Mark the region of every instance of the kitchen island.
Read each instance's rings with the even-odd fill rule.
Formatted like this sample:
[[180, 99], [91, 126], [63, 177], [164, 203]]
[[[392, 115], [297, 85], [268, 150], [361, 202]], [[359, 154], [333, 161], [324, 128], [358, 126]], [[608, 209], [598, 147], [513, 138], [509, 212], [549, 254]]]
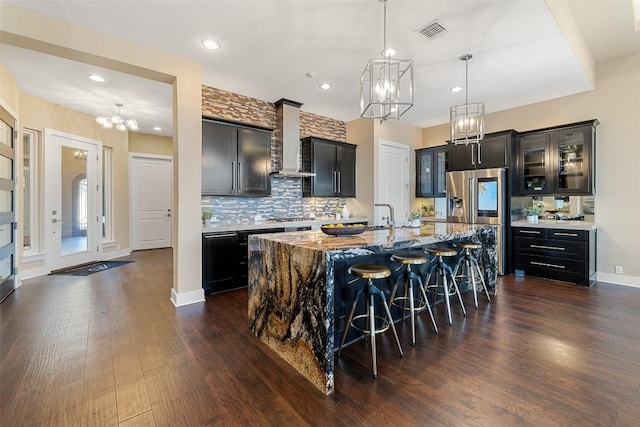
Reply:
[[482, 243], [483, 248], [477, 256], [484, 270], [486, 283], [492, 293], [496, 292], [497, 276], [496, 232], [494, 226], [445, 223], [427, 223], [418, 228], [405, 228], [369, 230], [359, 235], [338, 237], [326, 235], [321, 231], [307, 231], [251, 236], [249, 242], [249, 289], [248, 314], [249, 328], [254, 334], [323, 392], [329, 394], [334, 390], [334, 355], [337, 329], [345, 326], [336, 321], [336, 302], [347, 285], [348, 280], [346, 271], [349, 265], [364, 262], [390, 263], [389, 256], [395, 252], [421, 251], [423, 247], [431, 244], [467, 239]]

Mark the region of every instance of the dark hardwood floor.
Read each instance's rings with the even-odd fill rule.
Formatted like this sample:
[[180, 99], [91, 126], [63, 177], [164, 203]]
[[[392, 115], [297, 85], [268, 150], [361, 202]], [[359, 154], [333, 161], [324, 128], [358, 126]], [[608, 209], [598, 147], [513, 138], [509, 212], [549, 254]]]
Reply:
[[405, 357], [400, 359], [390, 333], [384, 333], [378, 341], [378, 380], [371, 378], [369, 346], [361, 342], [346, 348], [336, 363], [336, 393], [325, 397], [247, 331], [247, 290], [207, 297], [207, 302], [175, 309], [169, 300], [172, 276], [170, 250], [138, 251], [128, 258], [136, 262], [85, 277], [56, 275], [28, 280], [0, 306], [0, 425], [5, 426], [194, 426], [303, 425], [548, 426], [638, 426], [640, 417], [640, 289], [599, 283], [590, 289], [555, 282], [509, 276], [501, 277], [499, 294], [491, 304], [482, 299], [476, 311], [469, 295], [464, 295], [469, 315], [464, 319], [454, 304], [454, 326], [446, 326], [444, 306], [436, 309], [440, 335], [434, 335], [426, 312], [418, 318], [418, 345], [411, 347], [409, 322], [398, 326]]

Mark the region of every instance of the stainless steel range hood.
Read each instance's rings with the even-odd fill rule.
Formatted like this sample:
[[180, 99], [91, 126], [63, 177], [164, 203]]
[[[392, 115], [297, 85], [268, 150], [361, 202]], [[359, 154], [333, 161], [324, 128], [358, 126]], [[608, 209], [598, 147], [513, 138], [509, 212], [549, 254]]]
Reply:
[[283, 98], [275, 102], [276, 112], [276, 148], [278, 164], [278, 171], [273, 173], [272, 176], [284, 178], [302, 178], [315, 176], [315, 173], [301, 171], [300, 164], [301, 160], [300, 153], [300, 123], [299, 110], [302, 104], [294, 101], [288, 100]]

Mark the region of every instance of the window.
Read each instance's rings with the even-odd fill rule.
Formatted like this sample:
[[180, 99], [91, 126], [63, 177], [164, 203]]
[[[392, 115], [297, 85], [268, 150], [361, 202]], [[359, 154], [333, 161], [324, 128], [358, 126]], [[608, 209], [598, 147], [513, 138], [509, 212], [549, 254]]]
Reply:
[[39, 252], [39, 242], [40, 240], [38, 222], [38, 213], [39, 209], [38, 196], [38, 186], [39, 154], [40, 150], [39, 143], [40, 138], [38, 132], [30, 129], [22, 129], [23, 139], [22, 138], [23, 147], [23, 200], [22, 219], [23, 241], [23, 250], [25, 255]]
[[102, 208], [103, 209], [102, 216], [102, 232], [103, 242], [114, 242], [113, 229], [113, 204], [112, 181], [112, 147], [103, 147], [102, 166], [102, 190], [103, 188], [102, 195], [103, 199]]

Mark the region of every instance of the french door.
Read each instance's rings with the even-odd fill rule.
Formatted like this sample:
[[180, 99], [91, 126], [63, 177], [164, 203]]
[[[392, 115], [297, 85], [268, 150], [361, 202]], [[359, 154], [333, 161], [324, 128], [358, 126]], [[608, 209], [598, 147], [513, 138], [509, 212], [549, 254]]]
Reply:
[[97, 261], [101, 250], [102, 225], [101, 216], [102, 191], [101, 180], [102, 172], [101, 168], [102, 142], [49, 129], [45, 129], [45, 244], [47, 252], [47, 268], [52, 271], [76, 265]]
[[0, 302], [6, 298], [16, 287], [16, 277], [15, 268], [16, 264], [15, 223], [15, 132], [16, 120], [4, 108], [0, 107]]

